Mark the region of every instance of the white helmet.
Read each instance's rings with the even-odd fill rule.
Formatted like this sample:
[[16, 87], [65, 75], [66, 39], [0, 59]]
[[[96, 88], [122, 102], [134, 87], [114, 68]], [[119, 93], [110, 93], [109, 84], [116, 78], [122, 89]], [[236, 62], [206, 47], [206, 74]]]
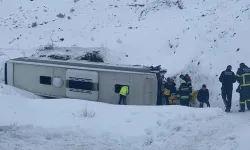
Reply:
[[185, 83], [187, 83], [182, 79], [180, 79], [180, 84]]

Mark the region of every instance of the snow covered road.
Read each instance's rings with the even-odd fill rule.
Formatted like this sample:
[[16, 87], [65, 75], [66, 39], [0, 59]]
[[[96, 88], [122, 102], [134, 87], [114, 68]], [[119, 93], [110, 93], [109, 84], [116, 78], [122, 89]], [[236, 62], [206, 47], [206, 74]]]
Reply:
[[250, 112], [240, 113], [224, 113], [222, 109], [218, 108], [190, 108], [178, 106], [121, 106], [77, 100], [61, 99], [35, 99], [30, 95], [21, 94], [26, 96], [0, 95], [0, 111], [0, 149], [3, 150], [42, 150], [46, 149], [57, 150], [66, 150], [70, 149], [75, 150], [120, 150], [124, 149], [137, 150], [143, 149], [144, 150], [208, 150], [247, 150], [250, 145], [248, 140], [250, 129]]

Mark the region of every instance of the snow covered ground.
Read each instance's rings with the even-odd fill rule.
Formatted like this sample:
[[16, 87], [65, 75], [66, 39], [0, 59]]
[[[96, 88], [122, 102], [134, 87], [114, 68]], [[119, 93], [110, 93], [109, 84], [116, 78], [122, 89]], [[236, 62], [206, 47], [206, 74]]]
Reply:
[[161, 106], [157, 107], [153, 106], [123, 106], [75, 100], [61, 99], [48, 100], [27, 98], [27, 93], [26, 98], [18, 96], [4, 95], [0, 96], [0, 119], [0, 149], [7, 150], [49, 149], [54, 150], [65, 150], [69, 149], [80, 150], [103, 150], [114, 149], [118, 150], [123, 149], [136, 150], [140, 149], [149, 150], [162, 150], [166, 149], [177, 150], [239, 150], [246, 150], [250, 145], [248, 141], [249, 133], [249, 122], [250, 124], [249, 111], [244, 114], [237, 113], [225, 114], [220, 108], [210, 108], [198, 109], [176, 106]]
[[[206, 83], [210, 91], [210, 99], [212, 108], [208, 109], [188, 108], [178, 106], [140, 107], [131, 106], [125, 107], [85, 101], [62, 99], [47, 100], [24, 91], [0, 84], [0, 150], [8, 150], [49, 149], [57, 150], [70, 149], [76, 150], [89, 149], [99, 150], [118, 149], [193, 150], [249, 150], [249, 144], [248, 140], [250, 129], [249, 112], [243, 113], [233, 113], [225, 114], [220, 94], [220, 84], [217, 76], [231, 63], [235, 72], [240, 62], [250, 65], [249, 52], [250, 18], [250, 0], [215, 0], [211, 1], [205, 0], [183, 0], [183, 3], [178, 3], [174, 0], [129, 0], [125, 1], [111, 0], [32, 0], [28, 1], [14, 0], [0, 0], [0, 81], [4, 81], [3, 67], [6, 60], [22, 56], [37, 56], [44, 53], [38, 50], [47, 45], [63, 47], [76, 47], [68, 53], [60, 51], [47, 51], [46, 53], [81, 55], [85, 51], [80, 51], [77, 47], [102, 47], [101, 53], [105, 55], [105, 61], [112, 63], [155, 65], [161, 65], [168, 70], [167, 76], [174, 76], [180, 73], [190, 73], [192, 77], [194, 88], [198, 89], [202, 84]], [[233, 92], [233, 111], [238, 111], [238, 94]], [[94, 117], [84, 117], [89, 114]]]

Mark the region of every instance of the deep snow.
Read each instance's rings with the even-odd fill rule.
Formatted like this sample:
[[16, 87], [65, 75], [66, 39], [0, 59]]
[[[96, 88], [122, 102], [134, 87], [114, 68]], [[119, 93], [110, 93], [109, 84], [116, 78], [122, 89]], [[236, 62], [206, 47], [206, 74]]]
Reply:
[[6, 150], [23, 149], [49, 149], [58, 150], [75, 149], [73, 150], [92, 149], [96, 150], [103, 149], [129, 149], [133, 150], [138, 149], [150, 149], [161, 150], [165, 149], [182, 150], [226, 150], [230, 149], [241, 150], [247, 149], [250, 145], [248, 140], [250, 118], [248, 117], [249, 111], [244, 114], [237, 113], [225, 114], [222, 109], [216, 108], [211, 108], [197, 109], [178, 106], [126, 106], [128, 107], [86, 101], [59, 99], [50, 100], [25, 98], [18, 96], [5, 96], [0, 96], [0, 110], [5, 113], [0, 113], [0, 138], [0, 149]]
[[[0, 0], [0, 79], [3, 83], [4, 77], [3, 71], [4, 63], [7, 59], [23, 56], [37, 56], [41, 54], [66, 53], [61, 51], [50, 51], [42, 52], [37, 50], [49, 44], [61, 47], [76, 47], [66, 54], [77, 56], [85, 53], [77, 47], [102, 47], [101, 52], [105, 57], [105, 62], [128, 64], [161, 65], [168, 70], [166, 77], [188, 72], [192, 75], [194, 88], [198, 89], [204, 82], [208, 86], [210, 93], [211, 109], [186, 108], [177, 106], [147, 107], [136, 107], [132, 106], [126, 107], [74, 100], [47, 100], [24, 91], [0, 84], [0, 149], [61, 149], [146, 149], [174, 149], [181, 150], [185, 149], [196, 150], [242, 150], [249, 149], [249, 112], [224, 114], [223, 109], [223, 103], [220, 96], [220, 84], [217, 76], [231, 63], [235, 72], [240, 62], [244, 62], [250, 65], [249, 50], [250, 14], [249, 10], [250, 4], [249, 0], [215, 0], [211, 1], [205, 0], [183, 0], [184, 9], [179, 9], [174, 0], [130, 0], [126, 1], [110, 0], [52, 0], [36, 0], [32, 1], [10, 0]], [[86, 109], [91, 112], [95, 112], [95, 116], [91, 118], [74, 116]], [[239, 95], [233, 92], [233, 111], [238, 111]]]

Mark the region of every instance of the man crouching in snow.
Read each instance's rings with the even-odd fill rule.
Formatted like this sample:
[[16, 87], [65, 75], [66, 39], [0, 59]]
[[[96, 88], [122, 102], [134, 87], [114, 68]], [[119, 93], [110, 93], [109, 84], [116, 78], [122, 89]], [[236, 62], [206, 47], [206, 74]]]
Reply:
[[202, 89], [200, 89], [198, 93], [197, 98], [200, 103], [200, 108], [203, 108], [204, 103], [206, 103], [207, 107], [210, 107], [209, 98], [209, 90], [207, 89], [205, 84], [202, 85]]

